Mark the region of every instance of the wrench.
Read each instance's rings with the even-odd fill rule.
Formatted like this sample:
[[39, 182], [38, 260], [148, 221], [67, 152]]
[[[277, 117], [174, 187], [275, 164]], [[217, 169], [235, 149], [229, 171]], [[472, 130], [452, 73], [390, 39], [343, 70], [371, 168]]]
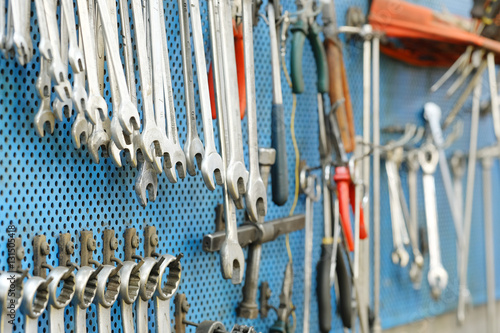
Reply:
[[92, 303], [96, 294], [97, 282], [97, 277], [98, 271], [89, 266], [83, 266], [78, 269], [78, 273], [75, 276], [75, 293], [72, 302], [74, 310], [75, 329], [75, 333], [86, 333], [87, 331], [86, 314], [88, 309]]
[[[179, 286], [182, 270], [180, 262], [177, 258], [168, 254], [162, 256], [164, 259], [160, 266], [156, 290], [154, 297], [154, 302], [156, 322], [155, 326], [157, 333], [168, 333], [172, 332], [170, 322], [170, 300], [176, 292]], [[166, 272], [167, 266], [169, 269], [165, 282], [162, 281], [163, 277]]]
[[[45, 12], [43, 2], [43, 0], [35, 0], [35, 6], [36, 10], [40, 36], [40, 41], [38, 46], [40, 53], [46, 60], [50, 61], [53, 56], [52, 46], [50, 40]], [[0, 3], [0, 9], [2, 6]]]
[[[205, 70], [206, 64], [203, 38], [199, 0], [189, 0], [191, 12], [191, 19], [193, 42], [194, 49], [200, 98], [200, 103], [203, 125], [203, 132], [205, 143], [205, 150], [201, 167], [202, 175], [205, 183], [209, 190], [215, 190], [215, 183], [221, 186], [224, 182], [224, 177], [221, 157], [218, 153], [215, 146], [214, 132], [211, 114], [211, 105], [208, 84], [208, 78]], [[183, 0], [183, 5], [187, 2]]]
[[13, 37], [13, 33], [14, 27], [13, 29], [12, 14], [12, 5], [11, 1], [8, 2], [7, 15], [7, 28], [4, 45], [4, 55], [5, 59], [8, 59], [14, 55], [13, 44], [14, 46]]
[[[247, 193], [247, 188], [249, 174], [244, 163], [242, 136], [238, 95], [237, 72], [236, 67], [234, 41], [232, 30], [231, 0], [217, 0], [218, 16], [220, 24], [220, 37], [221, 57], [220, 61], [222, 72], [222, 85], [224, 88], [225, 107], [222, 108], [219, 117], [226, 118], [228, 140], [228, 151], [226, 171], [225, 173], [228, 192], [234, 200], [239, 200], [240, 195]], [[223, 132], [219, 132], [221, 137]]]
[[51, 282], [53, 278], [45, 279], [37, 276], [33, 276], [24, 283], [23, 290], [23, 296], [20, 309], [22, 314], [24, 315], [24, 327], [26, 333], [38, 333], [38, 318], [45, 310], [47, 306], [49, 298], [49, 290], [48, 286]]
[[[186, 157], [180, 145], [179, 137], [177, 128], [171, 77], [166, 32], [163, 2], [158, 2], [158, 13], [152, 21], [155, 25], [154, 29], [159, 29], [162, 43], [162, 45], [150, 43], [153, 47], [159, 47], [157, 55], [161, 55], [160, 58], [153, 62], [154, 74], [161, 73], [161, 77], [157, 80], [163, 84], [163, 88], [160, 86], [157, 87], [155, 82], [155, 97], [157, 89], [161, 100], [160, 104], [157, 108], [156, 118], [157, 124], [162, 133], [166, 133], [169, 144], [169, 148], [164, 152], [163, 167], [168, 180], [172, 183], [177, 183], [176, 169], [180, 178], [186, 178]], [[168, 128], [165, 124], [165, 108], [168, 120]]]
[[266, 188], [260, 174], [259, 167], [258, 144], [258, 131], [256, 103], [254, 58], [253, 47], [253, 19], [252, 6], [253, 0], [242, 0], [243, 22], [244, 53], [246, 96], [248, 124], [249, 169], [249, 173], [247, 186], [247, 190], [245, 194], [246, 207], [250, 221], [257, 222], [261, 216], [267, 215], [267, 193]]
[[440, 123], [441, 117], [441, 110], [439, 106], [433, 103], [426, 103], [424, 107], [424, 118], [428, 123], [435, 144], [439, 153], [439, 165], [448, 201], [451, 211], [454, 223], [456, 233], [459, 244], [462, 244], [462, 238], [463, 228], [460, 221], [462, 212], [458, 211], [457, 202], [453, 188], [451, 177], [444, 149], [443, 150], [444, 139]]
[[160, 274], [163, 274], [162, 265], [166, 258], [162, 257], [158, 260], [151, 257], [147, 257], [143, 259], [144, 263], [140, 269], [140, 283], [139, 296], [136, 305], [137, 327], [137, 333], [148, 333], [148, 305], [149, 301], [154, 295], [157, 288], [162, 286], [159, 283]]
[[301, 173], [301, 179], [305, 178], [305, 182], [301, 182], [304, 186], [303, 190], [306, 195], [306, 207], [305, 240], [305, 252], [304, 285], [304, 304], [303, 327], [303, 333], [309, 333], [310, 306], [311, 298], [312, 272], [312, 258], [313, 236], [313, 227], [314, 223], [313, 216], [314, 202], [317, 202], [320, 198], [321, 194], [321, 184], [315, 175], [305, 175], [306, 171], [304, 169]]
[[50, 106], [50, 102], [51, 80], [49, 75], [47, 71], [48, 69], [47, 60], [42, 57], [40, 60], [40, 70], [39, 75], [37, 79], [36, 85], [38, 93], [41, 99], [39, 110], [37, 112], [34, 119], [34, 126], [38, 136], [43, 138], [45, 134], [45, 124], [47, 124], [51, 134], [53, 133], [55, 126], [55, 118]]
[[439, 159], [439, 152], [433, 145], [429, 144], [422, 148], [419, 152], [418, 158], [423, 172], [423, 182], [426, 220], [429, 246], [429, 250], [430, 266], [428, 274], [428, 281], [431, 288], [432, 295], [434, 299], [438, 299], [447, 285], [448, 279], [448, 275], [441, 262], [440, 243], [438, 225], [438, 221], [434, 175]]
[[5, 18], [6, 10], [5, 12], [6, 7], [5, 4], [5, 0], [0, 0], [0, 50], [2, 50], [4, 49], [5, 39], [6, 39], [5, 32], [5, 25], [6, 23]]
[[406, 163], [408, 171], [408, 185], [409, 191], [410, 213], [410, 220], [409, 237], [410, 235], [413, 254], [413, 262], [412, 262], [409, 274], [415, 289], [420, 289], [424, 259], [419, 249], [418, 232], [418, 201], [417, 174], [420, 168], [420, 164], [418, 160], [418, 150], [414, 149], [414, 150], [409, 151], [406, 157]]
[[31, 37], [29, 33], [31, 1], [29, 0], [18, 0], [16, 1], [9, 1], [9, 3], [12, 7], [12, 23], [14, 27], [12, 39], [16, 49], [19, 63], [23, 66], [30, 62], [33, 55], [33, 47]]
[[119, 296], [120, 301], [121, 315], [123, 323], [122, 325], [124, 333], [135, 333], [133, 317], [133, 304], [136, 300], [139, 294], [140, 282], [141, 277], [140, 272], [141, 264], [137, 264], [135, 261], [123, 261], [123, 266], [120, 271], [120, 276], [121, 280]]
[[[60, 36], [60, 49], [59, 47], [61, 62], [63, 66], [64, 72], [65, 77], [68, 77], [69, 64], [68, 55], [68, 31], [63, 23], [61, 27]], [[66, 99], [61, 100], [57, 98], [53, 101], [52, 107], [56, 114], [64, 114], [68, 119], [71, 115], [71, 111], [73, 108], [72, 103], [72, 99]], [[61, 8], [60, 17], [62, 22], [66, 21], [65, 16], [65, 11]], [[57, 89], [57, 84], [54, 89]]]
[[78, 45], [75, 20], [74, 11], [73, 1], [69, 0], [61, 0], [61, 6], [64, 13], [64, 22], [61, 22], [61, 31], [63, 27], [67, 30], [69, 39], [69, 49], [68, 56], [70, 64], [74, 74], [80, 73], [85, 71], [85, 66], [83, 54], [81, 50]]
[[[194, 101], [194, 93], [192, 64], [189, 25], [188, 16], [187, 1], [178, 0], [179, 10], [179, 19], [181, 43], [181, 50], [183, 65], [183, 71], [185, 98], [186, 119], [187, 133], [186, 142], [184, 146], [188, 173], [192, 176], [196, 176], [196, 168], [195, 163], [196, 161], [200, 170], [202, 162], [204, 156], [204, 148], [197, 131], [196, 120], [196, 113]], [[199, 73], [205, 71], [206, 66], [197, 68]]]
[[[142, 207], [146, 207], [148, 200], [148, 196], [150, 201], [155, 201], [157, 196], [158, 181], [157, 174], [154, 169], [151, 163], [145, 161], [140, 164], [135, 184], [136, 195]], [[147, 192], [148, 195], [146, 195], [146, 190]]]
[[[247, 269], [244, 288], [243, 286], [243, 299], [239, 306], [239, 316], [246, 318], [253, 319], [257, 318], [259, 313], [256, 300], [258, 284], [261, 253], [261, 244], [251, 244], [249, 248], [247, 262]], [[272, 148], [259, 148], [259, 154], [260, 172], [263, 178], [264, 185], [267, 189], [268, 183], [269, 175], [276, 159], [276, 150]], [[260, 215], [258, 223], [264, 223], [264, 217]]]
[[121, 280], [119, 272], [120, 268], [120, 263], [118, 266], [106, 265], [101, 265], [103, 267], [97, 276], [97, 289], [96, 296], [94, 299], [94, 303], [96, 303], [97, 311], [98, 331], [101, 333], [112, 333], [111, 322], [111, 307], [115, 302], [117, 300], [121, 283]]
[[[73, 272], [74, 266], [67, 267], [63, 266], [59, 266], [51, 269], [47, 279], [52, 278], [52, 280], [48, 286], [49, 296], [49, 301], [48, 305], [50, 332], [53, 333], [65, 333], [64, 314], [65, 308], [71, 301], [75, 292], [75, 276]], [[62, 281], [62, 288], [59, 287]]]
[[[0, 328], [2, 333], [10, 333], [13, 331], [13, 327], [12, 323], [15, 317], [16, 312], [20, 306], [23, 295], [23, 283], [21, 274], [10, 272], [0, 272]], [[13, 284], [15, 289], [11, 289]]]
[[409, 255], [404, 246], [402, 231], [402, 226], [404, 223], [404, 219], [399, 196], [399, 192], [397, 180], [397, 166], [391, 155], [395, 152], [390, 152], [387, 157], [385, 164], [386, 171], [388, 179], [390, 205], [392, 228], [394, 248], [392, 255], [392, 260], [394, 264], [399, 264], [402, 268], [407, 266], [409, 259]]

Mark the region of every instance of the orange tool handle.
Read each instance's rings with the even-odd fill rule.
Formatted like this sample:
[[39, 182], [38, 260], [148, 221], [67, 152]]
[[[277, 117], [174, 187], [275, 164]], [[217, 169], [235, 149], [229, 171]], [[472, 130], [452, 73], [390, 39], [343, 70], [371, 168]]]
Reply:
[[340, 41], [334, 41], [330, 39], [326, 39], [324, 43], [327, 58], [329, 81], [329, 95], [332, 105], [338, 102], [336, 112], [336, 116], [339, 127], [341, 138], [346, 152], [348, 153], [353, 151], [355, 147], [354, 126], [352, 112], [352, 106], [349, 93], [345, 91], [347, 83], [342, 53], [340, 46]]
[[350, 218], [349, 201], [350, 203], [350, 190], [351, 180], [348, 168], [343, 166], [341, 167], [335, 167], [335, 174], [333, 178], [336, 183], [337, 187], [337, 192], [339, 203], [340, 220], [344, 234], [348, 247], [351, 252], [354, 251], [354, 244]]
[[[366, 239], [368, 235], [367, 234], [364, 221], [364, 211], [360, 204], [360, 239]], [[349, 190], [351, 209], [352, 207], [353, 212], [355, 212], [355, 186], [351, 181], [350, 188], [350, 192]]]
[[[243, 37], [242, 24], [237, 25], [233, 19], [233, 30], [236, 61], [237, 70], [238, 88], [239, 99], [240, 105], [240, 115], [241, 121], [245, 117], [246, 104], [246, 92], [245, 77], [244, 60]], [[211, 107], [212, 119], [216, 119], [215, 91], [214, 84], [213, 67], [210, 63], [208, 74], [209, 91], [211, 99]]]

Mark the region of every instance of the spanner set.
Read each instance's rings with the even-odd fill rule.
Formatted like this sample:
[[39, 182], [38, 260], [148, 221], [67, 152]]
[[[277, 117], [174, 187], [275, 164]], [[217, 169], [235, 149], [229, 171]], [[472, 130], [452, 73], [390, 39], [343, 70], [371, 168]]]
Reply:
[[[484, 332], [498, 333], [495, 263], [497, 175], [500, 152], [500, 101], [498, 97], [500, 38], [491, 31], [496, 26], [500, 37], [500, 1], [474, 0], [470, 21], [400, 0], [372, 0], [358, 7], [345, 0], [69, 0], [0, 0], [0, 103], [6, 110], [0, 117], [0, 224], [7, 232], [0, 239], [0, 303], [0, 333], [21, 332], [228, 333], [377, 332], [415, 320], [456, 310], [457, 325], [465, 325], [473, 306], [485, 299]], [[417, 66], [452, 65], [442, 76], [412, 81], [419, 69], [405, 67], [381, 55]], [[426, 24], [444, 29], [443, 24], [453, 25], [456, 39], [453, 43], [438, 28], [424, 35]], [[419, 33], [426, 42], [438, 38], [425, 52], [417, 49]], [[400, 304], [396, 309], [382, 299], [390, 296]], [[416, 86], [424, 81], [424, 91], [417, 100]], [[412, 74], [398, 85], [398, 73]], [[448, 103], [438, 93], [455, 98]], [[424, 17], [418, 25], [413, 16]]]

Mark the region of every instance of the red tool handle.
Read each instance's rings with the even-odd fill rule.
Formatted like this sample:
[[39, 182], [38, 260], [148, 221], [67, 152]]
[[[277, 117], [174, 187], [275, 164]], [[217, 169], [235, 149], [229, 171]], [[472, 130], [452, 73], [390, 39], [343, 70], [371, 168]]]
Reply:
[[[368, 235], [367, 234], [364, 221], [364, 212], [362, 207], [360, 207], [360, 239], [366, 239]], [[351, 181], [350, 188], [350, 192], [349, 190], [351, 209], [352, 207], [353, 212], [355, 212], [355, 186]]]
[[341, 224], [343, 229], [345, 238], [347, 242], [349, 250], [354, 252], [354, 244], [351, 225], [350, 218], [349, 201], [350, 203], [350, 190], [351, 180], [348, 168], [342, 166], [335, 168], [335, 174], [333, 178], [337, 185], [337, 192], [339, 203], [339, 208]]
[[208, 77], [209, 90], [211, 101], [211, 108], [212, 118], [214, 121], [217, 117], [216, 113], [215, 94], [214, 84], [213, 69], [212, 63], [211, 62], [209, 66]]

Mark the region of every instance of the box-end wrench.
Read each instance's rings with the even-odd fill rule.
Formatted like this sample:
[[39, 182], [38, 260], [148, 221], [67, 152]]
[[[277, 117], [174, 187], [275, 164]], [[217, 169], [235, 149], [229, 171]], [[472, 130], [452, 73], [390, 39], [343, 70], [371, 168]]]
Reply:
[[23, 282], [22, 280], [24, 276], [15, 272], [0, 272], [0, 331], [3, 333], [11, 333], [13, 330], [13, 325], [10, 323], [13, 321], [16, 312], [20, 307], [23, 295]]
[[24, 283], [23, 290], [23, 296], [20, 309], [21, 312], [24, 316], [24, 327], [26, 333], [38, 333], [38, 319], [46, 309], [49, 299], [49, 285], [53, 279], [52, 277], [47, 279], [37, 276], [33, 276]]
[[226, 171], [226, 181], [228, 192], [234, 200], [239, 200], [241, 195], [246, 194], [249, 174], [244, 163], [242, 135], [239, 105], [236, 62], [232, 23], [231, 6], [231, 0], [218, 0], [218, 16], [220, 24], [221, 57], [220, 62], [222, 69], [222, 78], [224, 91], [223, 95], [225, 99], [224, 107], [218, 117], [227, 118], [226, 125], [226, 129], [228, 136], [228, 149]]
[[[156, 322], [155, 326], [157, 333], [171, 333], [170, 306], [170, 301], [171, 299], [177, 291], [181, 278], [182, 269], [180, 262], [180, 257], [176, 257], [166, 254], [161, 257], [165, 259], [161, 264], [159, 271], [159, 278], [157, 284], [156, 292], [154, 296], [154, 302]], [[168, 267], [168, 273], [166, 276], [166, 282], [162, 279]]]
[[87, 311], [93, 301], [96, 294], [97, 286], [97, 275], [101, 269], [99, 267], [97, 270], [89, 266], [81, 266], [75, 276], [75, 293], [72, 300], [72, 304], [74, 309], [74, 321], [75, 333], [87, 333], [87, 322], [86, 324]]
[[[168, 150], [164, 152], [163, 167], [168, 180], [172, 183], [176, 183], [177, 179], [176, 170], [179, 177], [182, 179], [186, 177], [186, 157], [180, 144], [177, 126], [177, 120], [174, 103], [174, 98], [173, 94], [167, 41], [164, 10], [163, 3], [159, 2], [157, 17], [159, 17], [159, 22], [154, 21], [155, 27], [159, 26], [162, 45], [152, 45], [160, 47], [160, 52], [157, 54], [161, 54], [160, 67], [158, 70], [154, 69], [154, 74], [160, 73], [161, 77], [161, 81], [163, 85], [163, 94], [159, 93], [162, 99], [162, 104], [157, 108], [156, 117], [157, 124], [161, 131], [167, 135], [169, 144]], [[167, 119], [168, 127], [164, 124]], [[154, 62], [153, 67], [156, 68]]]
[[[120, 270], [120, 277], [121, 279], [119, 296], [123, 331], [125, 333], [135, 333], [133, 315], [133, 305], [139, 295], [140, 281], [140, 269], [143, 265], [128, 260], [123, 262], [123, 266]], [[143, 261], [139, 262], [143, 264]]]
[[[195, 161], [200, 169], [202, 161], [204, 157], [204, 148], [198, 134], [196, 122], [196, 112], [194, 100], [193, 72], [192, 65], [190, 36], [187, 5], [187, 1], [178, 0], [179, 10], [180, 40], [181, 38], [181, 52], [183, 64], [183, 71], [185, 98], [185, 102], [187, 135], [184, 150], [186, 158], [187, 168], [188, 173], [192, 176], [196, 176], [196, 168]], [[205, 67], [199, 68], [199, 72], [205, 71]]]
[[[73, 266], [68, 267], [64, 266], [59, 266], [51, 269], [47, 279], [53, 278], [48, 287], [49, 295], [49, 301], [48, 305], [50, 332], [53, 333], [65, 333], [64, 314], [65, 308], [71, 301], [75, 292], [75, 276], [73, 272], [74, 268]], [[62, 282], [62, 289], [60, 286]]]
[[[12, 21], [14, 28], [12, 40], [15, 46], [18, 61], [23, 66], [30, 62], [33, 55], [33, 47], [31, 37], [29, 33], [30, 29], [26, 30], [29, 25], [31, 0], [18, 0], [16, 1], [9, 1], [9, 4], [12, 3]], [[29, 23], [25, 23], [27, 19]]]
[[250, 220], [254, 222], [258, 221], [260, 217], [267, 215], [267, 193], [266, 188], [260, 174], [259, 167], [258, 144], [258, 131], [256, 102], [255, 79], [255, 71], [253, 45], [253, 17], [252, 6], [253, 0], [242, 0], [244, 54], [246, 97], [246, 104], [248, 124], [248, 143], [249, 165], [249, 173], [247, 185], [247, 190], [245, 194], [246, 209]]
[[148, 305], [149, 301], [154, 295], [158, 287], [162, 286], [158, 284], [161, 274], [163, 274], [164, 270], [162, 266], [166, 259], [165, 257], [161, 257], [157, 260], [151, 257], [147, 257], [143, 259], [144, 263], [140, 269], [140, 283], [139, 296], [136, 303], [137, 333], [148, 333]]
[[442, 264], [441, 260], [440, 243], [438, 225], [438, 216], [434, 175], [439, 159], [439, 155], [438, 151], [433, 145], [429, 144], [422, 148], [419, 152], [418, 158], [423, 172], [423, 182], [426, 220], [429, 245], [429, 251], [430, 265], [428, 275], [428, 281], [431, 288], [432, 297], [437, 300], [446, 287], [448, 282], [448, 275]]
[[199, 0], [190, 0], [192, 34], [196, 65], [200, 99], [200, 103], [203, 125], [203, 133], [205, 144], [205, 150], [201, 167], [202, 176], [207, 187], [211, 190], [215, 190], [215, 184], [222, 185], [225, 180], [224, 174], [222, 172], [222, 159], [216, 149], [214, 136], [214, 132], [211, 114], [211, 105], [207, 73], [204, 69], [206, 68], [206, 61], [203, 38]]
[[[240, 304], [238, 310], [238, 315], [245, 318], [254, 319], [258, 317], [259, 312], [256, 300], [261, 256], [262, 244], [251, 244], [249, 248], [247, 260], [247, 266], [245, 278], [245, 283], [243, 289], [243, 299]], [[272, 148], [259, 148], [259, 157], [260, 171], [264, 184], [267, 189], [269, 177], [272, 167], [276, 159], [276, 150]], [[258, 223], [264, 223], [264, 217], [260, 215]]]
[[119, 263], [116, 267], [111, 265], [102, 265], [102, 269], [97, 276], [97, 289], [96, 296], [94, 299], [97, 309], [97, 313], [98, 331], [101, 333], [112, 333], [111, 320], [111, 307], [115, 302], [117, 300], [121, 283], [119, 271], [123, 265]]
[[79, 21], [79, 30], [81, 34], [81, 40], [83, 43], [84, 56], [88, 85], [88, 102], [86, 110], [85, 109], [87, 119], [95, 126], [102, 116], [107, 116], [107, 104], [99, 91], [99, 84], [97, 70], [95, 45], [93, 29], [90, 22], [89, 12], [86, 0], [77, 0], [77, 6]]

